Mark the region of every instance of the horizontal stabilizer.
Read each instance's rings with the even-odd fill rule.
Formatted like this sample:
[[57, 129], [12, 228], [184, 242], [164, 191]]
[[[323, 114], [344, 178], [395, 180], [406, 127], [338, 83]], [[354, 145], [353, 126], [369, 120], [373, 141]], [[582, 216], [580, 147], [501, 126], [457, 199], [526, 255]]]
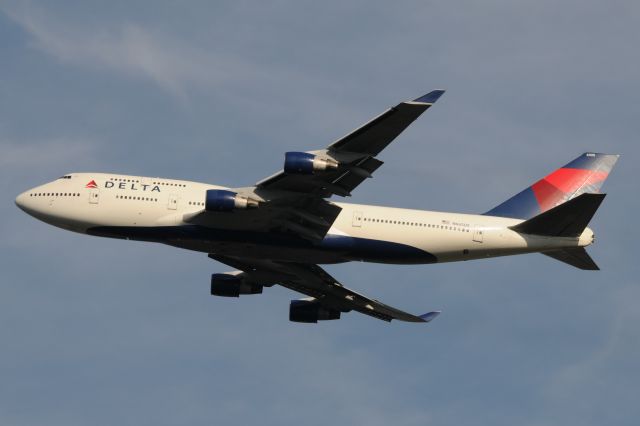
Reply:
[[603, 200], [606, 194], [597, 194], [585, 193], [577, 197], [553, 208], [517, 225], [509, 228], [520, 233], [547, 236], [570, 237], [576, 237], [580, 236], [590, 221]]
[[559, 250], [555, 250], [541, 253], [543, 254], [557, 260], [568, 264], [582, 270], [598, 270], [600, 269], [583, 247], [578, 247], [574, 248], [568, 248]]

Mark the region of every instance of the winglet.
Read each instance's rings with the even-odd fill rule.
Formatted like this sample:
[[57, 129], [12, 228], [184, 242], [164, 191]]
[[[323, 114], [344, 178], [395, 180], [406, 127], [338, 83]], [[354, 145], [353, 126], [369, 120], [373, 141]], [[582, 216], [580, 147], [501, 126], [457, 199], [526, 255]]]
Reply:
[[431, 321], [441, 314], [441, 311], [434, 311], [418, 316], [425, 322], [429, 322]]
[[411, 102], [416, 103], [432, 104], [436, 102], [445, 92], [445, 90], [434, 90], [425, 95], [422, 96]]

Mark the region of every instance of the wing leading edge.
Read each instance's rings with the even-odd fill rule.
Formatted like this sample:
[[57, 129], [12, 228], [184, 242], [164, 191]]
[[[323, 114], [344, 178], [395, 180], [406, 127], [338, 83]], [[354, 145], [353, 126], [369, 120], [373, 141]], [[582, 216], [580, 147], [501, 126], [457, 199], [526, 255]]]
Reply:
[[412, 101], [401, 102], [347, 135], [339, 139], [324, 149], [307, 153], [338, 163], [337, 167], [310, 174], [289, 173], [283, 170], [257, 183], [256, 188], [265, 189], [299, 192], [326, 198], [333, 195], [344, 196], [350, 196], [352, 190], [374, 173], [384, 162], [374, 158], [414, 121], [429, 108], [444, 94], [444, 90], [435, 90]]
[[[342, 208], [326, 199], [334, 195], [350, 197], [351, 191], [372, 175], [383, 163], [375, 157], [415, 120], [444, 94], [444, 90], [435, 90], [414, 100], [400, 103], [323, 149], [309, 152], [290, 152], [285, 155], [285, 166], [282, 171], [259, 182], [255, 186], [240, 188], [229, 188], [230, 192], [244, 199], [252, 200], [257, 209], [233, 211], [239, 220], [233, 221], [234, 229], [249, 229], [253, 231], [288, 234], [316, 243], [323, 240]], [[186, 215], [183, 221], [210, 228], [224, 228], [226, 223], [223, 219], [229, 216], [228, 212], [203, 211]]]

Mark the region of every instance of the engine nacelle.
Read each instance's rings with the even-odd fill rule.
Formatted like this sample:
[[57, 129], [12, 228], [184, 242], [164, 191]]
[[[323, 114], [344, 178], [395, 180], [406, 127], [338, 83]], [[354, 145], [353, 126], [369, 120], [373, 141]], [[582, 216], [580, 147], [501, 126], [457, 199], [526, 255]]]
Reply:
[[329, 169], [335, 169], [339, 166], [338, 162], [330, 158], [322, 158], [310, 153], [302, 152], [286, 152], [285, 155], [284, 171], [287, 173], [298, 174], [312, 174], [316, 171], [323, 171]]
[[240, 272], [233, 272], [229, 273], [212, 274], [211, 279], [211, 294], [213, 295], [227, 297], [239, 297], [239, 295], [254, 294], [260, 294], [263, 290], [263, 286], [258, 284], [247, 282], [245, 273]]
[[242, 196], [232, 191], [224, 190], [206, 190], [205, 210], [210, 211], [231, 211], [237, 209], [245, 209], [258, 207], [258, 201], [245, 196]]
[[340, 319], [341, 311], [324, 308], [320, 303], [315, 300], [292, 300], [290, 306], [289, 320], [293, 322], [310, 323], [316, 323], [319, 321]]

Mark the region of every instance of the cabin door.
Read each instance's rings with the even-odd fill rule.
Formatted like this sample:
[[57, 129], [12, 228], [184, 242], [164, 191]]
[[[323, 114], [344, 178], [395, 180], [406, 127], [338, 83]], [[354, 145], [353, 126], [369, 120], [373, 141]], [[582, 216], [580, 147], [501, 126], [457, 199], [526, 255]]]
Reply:
[[361, 227], [362, 225], [363, 213], [360, 211], [354, 211], [353, 215], [352, 226], [355, 227]]
[[483, 241], [483, 230], [480, 228], [476, 227], [474, 231], [473, 237], [473, 241], [475, 242], [482, 243]]
[[95, 188], [91, 189], [90, 188], [89, 197], [89, 203], [94, 204], [98, 204], [99, 202], [99, 189]]
[[170, 194], [169, 197], [168, 204], [167, 208], [171, 210], [175, 210], [177, 209], [178, 197], [176, 194]]

